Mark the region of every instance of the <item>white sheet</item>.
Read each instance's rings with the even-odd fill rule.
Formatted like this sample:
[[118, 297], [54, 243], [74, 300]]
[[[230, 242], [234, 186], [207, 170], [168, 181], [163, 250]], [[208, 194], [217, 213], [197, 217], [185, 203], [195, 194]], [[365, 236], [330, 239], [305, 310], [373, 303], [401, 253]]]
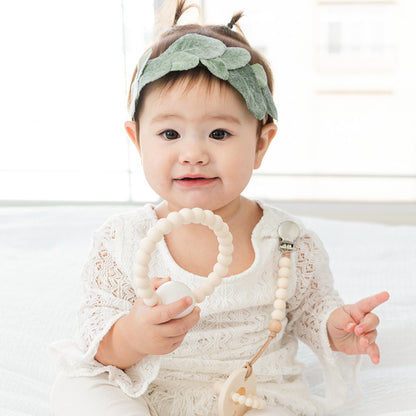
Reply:
[[[87, 254], [92, 231], [109, 215], [127, 208], [118, 206], [0, 208], [0, 263], [1, 269], [0, 312], [0, 414], [8, 416], [36, 415], [48, 416], [48, 396], [55, 374], [55, 369], [47, 354], [47, 345], [56, 339], [71, 337], [76, 328], [76, 313], [80, 296], [80, 272]], [[379, 291], [388, 290], [391, 294], [391, 301], [377, 310], [381, 320], [379, 342], [382, 352], [380, 365], [374, 366], [364, 357], [361, 375], [364, 399], [358, 404], [353, 404], [338, 412], [335, 416], [403, 416], [416, 415], [416, 308], [416, 226], [387, 226], [379, 224], [337, 221], [311, 218], [303, 218], [304, 222], [320, 235], [329, 253], [337, 287], [347, 303]], [[323, 390], [317, 362], [312, 355], [303, 345], [300, 349], [300, 359], [306, 362], [306, 372], [313, 389], [318, 392]]]

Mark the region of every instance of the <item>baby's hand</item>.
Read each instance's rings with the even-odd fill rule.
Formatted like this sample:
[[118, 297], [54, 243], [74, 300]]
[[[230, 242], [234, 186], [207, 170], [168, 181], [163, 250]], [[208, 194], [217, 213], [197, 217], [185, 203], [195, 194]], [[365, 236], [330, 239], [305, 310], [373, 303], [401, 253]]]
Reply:
[[[131, 337], [131, 346], [135, 348], [138, 353], [145, 355], [162, 355], [170, 353], [179, 347], [189, 330], [199, 321], [200, 313], [200, 309], [196, 306], [191, 313], [183, 318], [173, 319], [191, 305], [192, 301], [191, 297], [185, 297], [167, 305], [146, 306], [140, 297], [137, 299], [128, 316], [130, 326], [132, 330]], [[151, 282], [155, 290], [164, 283], [171, 279], [153, 278]]]
[[379, 318], [371, 312], [375, 308], [389, 299], [389, 295], [386, 291], [361, 300], [354, 304], [340, 307], [333, 311], [328, 319], [327, 326], [328, 335], [331, 347], [335, 351], [340, 351], [349, 354], [368, 354], [374, 364], [378, 364], [380, 359], [380, 354], [378, 346], [375, 342], [377, 335], [377, 327], [379, 323]]

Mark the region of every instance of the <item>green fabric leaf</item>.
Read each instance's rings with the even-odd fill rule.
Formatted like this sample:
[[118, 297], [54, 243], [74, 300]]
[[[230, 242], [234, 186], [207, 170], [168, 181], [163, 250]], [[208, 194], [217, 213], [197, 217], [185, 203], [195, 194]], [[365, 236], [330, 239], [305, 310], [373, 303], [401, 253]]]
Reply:
[[263, 66], [257, 63], [257, 64], [250, 65], [253, 70], [256, 77], [261, 88], [264, 88], [268, 86], [267, 83], [267, 76]]
[[191, 33], [183, 36], [173, 43], [164, 53], [168, 55], [175, 53], [185, 51], [190, 54], [194, 55], [201, 59], [208, 59], [217, 57], [222, 55], [226, 48], [225, 44], [218, 40], [210, 37], [199, 35], [200, 34]]
[[248, 108], [257, 119], [263, 119], [266, 113], [266, 108], [262, 92], [256, 78], [252, 68], [247, 64], [245, 67], [229, 71], [229, 77], [228, 81], [233, 87], [237, 89], [244, 98]]
[[229, 74], [227, 68], [225, 64], [222, 60], [221, 58], [213, 58], [208, 60], [204, 59], [201, 59], [201, 64], [205, 66], [213, 75], [223, 80], [228, 80]]
[[225, 51], [221, 57], [221, 59], [225, 64], [227, 69], [237, 69], [242, 67], [249, 63], [251, 58], [250, 54], [246, 49], [237, 47], [228, 47]]
[[277, 111], [273, 98], [269, 89], [267, 88], [262, 88], [262, 91], [266, 106], [267, 113], [277, 121], [278, 115], [277, 116]]
[[178, 52], [173, 55], [172, 54], [171, 65], [171, 71], [180, 71], [187, 70], [191, 69], [195, 67], [199, 64], [199, 58], [196, 56], [187, 52]]

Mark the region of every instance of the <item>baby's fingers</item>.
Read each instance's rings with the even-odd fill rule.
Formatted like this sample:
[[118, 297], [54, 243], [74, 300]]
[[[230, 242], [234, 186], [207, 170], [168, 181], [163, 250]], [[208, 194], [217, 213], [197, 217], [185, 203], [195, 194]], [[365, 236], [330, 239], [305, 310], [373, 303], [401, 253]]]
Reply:
[[366, 354], [370, 357], [371, 361], [375, 364], [378, 364], [380, 361], [380, 352], [377, 344], [375, 343], [373, 343], [369, 345], [366, 350]]
[[372, 313], [368, 313], [368, 314], [364, 316], [360, 323], [355, 327], [354, 331], [357, 336], [360, 336], [371, 331], [375, 330], [379, 324], [379, 320], [378, 316]]

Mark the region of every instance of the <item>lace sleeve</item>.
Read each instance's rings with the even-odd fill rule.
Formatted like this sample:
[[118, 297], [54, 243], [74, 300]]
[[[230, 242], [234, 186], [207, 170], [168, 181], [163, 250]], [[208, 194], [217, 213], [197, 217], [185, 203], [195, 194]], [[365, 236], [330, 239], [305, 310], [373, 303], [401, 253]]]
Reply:
[[348, 389], [351, 397], [357, 398], [357, 373], [359, 362], [358, 356], [349, 356], [331, 350], [327, 333], [327, 321], [331, 312], [343, 303], [338, 293], [333, 286], [333, 278], [329, 266], [329, 259], [327, 253], [318, 237], [313, 232], [309, 232], [300, 239], [295, 255], [297, 263], [296, 270], [297, 278], [295, 294], [287, 303], [288, 330], [309, 346], [318, 357], [322, 366], [326, 387], [326, 396], [324, 404], [328, 411], [341, 405], [345, 402]]
[[[128, 313], [136, 298], [134, 289], [121, 264], [120, 255], [124, 248], [122, 226], [122, 222], [118, 217], [110, 220], [94, 233], [92, 248], [82, 274], [84, 297], [78, 315], [79, 327], [77, 348], [70, 342], [64, 341], [54, 346], [55, 353], [58, 353], [58, 363], [65, 373], [71, 376], [92, 376], [107, 372], [110, 381], [119, 386], [128, 396], [137, 397], [143, 394], [149, 385], [156, 377], [159, 371], [160, 358], [156, 356], [148, 356], [127, 370], [123, 370], [111, 365], [105, 366], [94, 359], [101, 341], [105, 335], [117, 320]], [[125, 265], [125, 270], [129, 266]]]

